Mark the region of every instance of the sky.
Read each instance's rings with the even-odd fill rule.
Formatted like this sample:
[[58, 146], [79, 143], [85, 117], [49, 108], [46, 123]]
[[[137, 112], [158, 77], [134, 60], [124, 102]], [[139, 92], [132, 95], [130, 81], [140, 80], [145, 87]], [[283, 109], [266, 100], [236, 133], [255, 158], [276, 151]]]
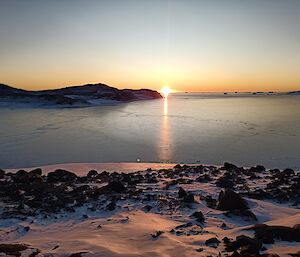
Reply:
[[283, 91], [300, 90], [300, 0], [294, 0], [129, 0], [0, 0], [0, 83], [31, 90], [54, 88], [91, 83], [103, 83], [120, 88], [150, 88], [156, 90], [166, 86], [178, 91], [208, 92], [251, 91]]

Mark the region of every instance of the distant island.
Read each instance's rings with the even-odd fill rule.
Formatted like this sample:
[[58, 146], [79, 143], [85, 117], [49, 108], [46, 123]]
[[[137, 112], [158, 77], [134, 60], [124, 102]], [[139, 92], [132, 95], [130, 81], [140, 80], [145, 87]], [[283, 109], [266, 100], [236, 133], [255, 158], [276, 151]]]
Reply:
[[11, 107], [65, 107], [81, 107], [103, 105], [142, 100], [149, 100], [162, 98], [162, 96], [156, 91], [148, 89], [141, 89], [137, 90], [129, 89], [119, 89], [103, 84], [100, 83], [96, 84], [89, 84], [78, 86], [72, 86], [58, 89], [35, 91], [31, 91], [15, 88], [4, 84], [0, 84], [0, 107]]
[[300, 95], [300, 91], [292, 91], [287, 94], [291, 95]]

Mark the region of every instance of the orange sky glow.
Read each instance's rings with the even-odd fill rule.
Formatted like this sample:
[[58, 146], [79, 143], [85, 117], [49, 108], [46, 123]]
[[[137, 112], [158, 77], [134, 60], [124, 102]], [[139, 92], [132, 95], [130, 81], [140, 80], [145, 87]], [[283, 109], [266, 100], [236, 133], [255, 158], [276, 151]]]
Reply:
[[2, 1], [0, 7], [0, 28], [1, 34], [0, 57], [0, 82], [15, 87], [32, 90], [50, 89], [92, 83], [102, 83], [119, 88], [147, 88], [159, 90], [166, 85], [176, 92], [210, 92], [289, 91], [300, 90], [300, 39], [299, 35], [300, 19], [300, 1], [262, 1], [258, 0], [248, 1], [181, 1], [177, 0], [145, 1], [91, 1], [88, 5], [83, 1], [75, 1], [70, 5], [63, 1], [30, 1], [25, 4], [21, 1]]

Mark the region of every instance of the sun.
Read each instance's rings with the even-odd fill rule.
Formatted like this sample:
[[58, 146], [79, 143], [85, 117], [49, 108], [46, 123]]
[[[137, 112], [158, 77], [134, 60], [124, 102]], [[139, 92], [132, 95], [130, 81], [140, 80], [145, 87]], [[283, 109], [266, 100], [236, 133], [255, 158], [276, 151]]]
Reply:
[[160, 91], [160, 92], [163, 96], [165, 98], [169, 97], [168, 96], [172, 91], [168, 86], [164, 86]]

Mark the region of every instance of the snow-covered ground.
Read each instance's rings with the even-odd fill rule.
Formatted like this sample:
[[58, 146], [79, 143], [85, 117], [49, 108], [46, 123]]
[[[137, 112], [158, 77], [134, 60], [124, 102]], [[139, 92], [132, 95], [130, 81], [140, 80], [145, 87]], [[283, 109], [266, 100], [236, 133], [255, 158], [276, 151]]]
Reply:
[[[300, 222], [300, 209], [285, 202], [280, 203], [275, 200], [261, 200], [245, 197], [251, 211], [257, 216], [257, 221], [239, 216], [226, 216], [223, 211], [208, 207], [203, 197], [210, 196], [216, 199], [222, 189], [215, 185], [215, 180], [220, 177], [222, 172], [209, 182], [194, 182], [200, 173], [182, 171], [177, 179], [178, 184], [165, 185], [175, 180], [173, 175], [163, 176], [169, 173], [174, 164], [122, 164], [75, 164], [53, 165], [42, 167], [44, 174], [52, 171], [58, 168], [70, 170], [81, 176], [85, 175], [88, 170], [92, 169], [113, 171], [117, 170], [125, 172], [141, 170], [152, 169], [136, 174], [154, 174], [158, 181], [137, 184], [137, 189], [143, 190], [143, 196], [154, 195], [159, 197], [145, 202], [143, 198], [127, 197], [120, 195], [113, 210], [108, 210], [102, 207], [108, 204], [111, 198], [101, 197], [95, 202], [89, 202], [80, 207], [76, 208], [75, 212], [62, 212], [46, 215], [29, 216], [25, 219], [9, 218], [0, 220], [0, 243], [27, 244], [29, 249], [22, 251], [22, 256], [102, 256], [108, 257], [117, 256], [162, 256], [225, 256], [225, 247], [221, 240], [225, 237], [234, 239], [239, 235], [254, 236], [253, 230], [243, 230], [259, 223], [292, 227]], [[286, 256], [300, 252], [300, 242], [277, 241], [273, 244], [264, 244], [266, 250], [260, 253], [271, 253]], [[173, 200], [177, 198], [179, 186], [195, 196], [195, 202], [189, 203], [181, 203], [175, 206]], [[249, 187], [263, 188], [266, 183], [267, 173], [263, 173], [262, 178], [256, 180], [246, 181]], [[204, 214], [205, 222], [199, 223], [190, 217], [196, 211], [200, 211]], [[220, 242], [219, 246], [207, 245], [206, 240], [216, 237]], [[194, 181], [188, 183], [182, 179], [189, 179]], [[161, 235], [156, 236], [158, 231], [162, 231]], [[147, 204], [151, 209], [144, 209]], [[210, 172], [216, 169], [209, 167]], [[153, 169], [163, 169], [157, 172]], [[34, 251], [35, 255], [31, 255]]]

